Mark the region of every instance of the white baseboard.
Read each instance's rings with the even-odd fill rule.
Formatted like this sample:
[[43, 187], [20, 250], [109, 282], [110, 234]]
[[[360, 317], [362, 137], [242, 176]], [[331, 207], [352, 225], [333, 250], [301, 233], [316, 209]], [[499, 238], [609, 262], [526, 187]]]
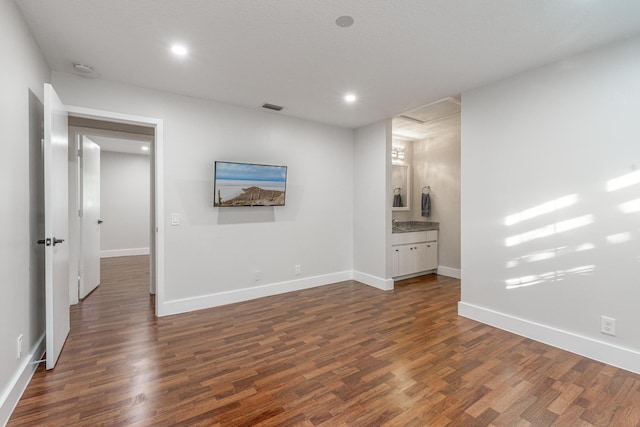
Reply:
[[353, 280], [357, 281], [376, 288], [383, 290], [394, 290], [394, 279], [384, 279], [357, 271], [353, 271]]
[[159, 307], [159, 316], [163, 316], [182, 313], [229, 304], [305, 289], [331, 284], [348, 280], [352, 280], [353, 276], [352, 270], [335, 273], [282, 282], [236, 290], [222, 292], [200, 296], [169, 301], [165, 301], [163, 305]]
[[533, 322], [471, 304], [458, 302], [458, 314], [463, 317], [478, 321], [546, 344], [633, 372], [640, 373], [640, 356], [639, 352], [594, 339]]
[[150, 250], [147, 246], [146, 248], [137, 248], [121, 249], [105, 250], [101, 250], [100, 256], [101, 258], [120, 257], [127, 256], [146, 255], [150, 255]]
[[461, 270], [459, 269], [443, 266], [438, 266], [437, 270], [437, 274], [458, 279], [461, 279]]
[[31, 352], [25, 357], [23, 362], [0, 397], [0, 425], [6, 425], [12, 413], [29, 383], [38, 365], [36, 361], [40, 360], [45, 351], [45, 336], [44, 333], [33, 347]]

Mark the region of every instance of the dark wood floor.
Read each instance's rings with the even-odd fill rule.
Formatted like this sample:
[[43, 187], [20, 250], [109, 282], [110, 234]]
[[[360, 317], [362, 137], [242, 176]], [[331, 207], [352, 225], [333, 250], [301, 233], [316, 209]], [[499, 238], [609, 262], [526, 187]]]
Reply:
[[15, 410], [8, 425], [165, 426], [181, 425], [262, 426], [382, 426], [550, 426], [640, 426], [640, 376], [456, 316], [460, 281], [433, 275], [398, 283], [394, 291], [383, 292], [352, 281], [227, 306], [156, 319], [148, 289], [147, 257], [103, 259], [101, 287], [71, 311], [71, 333], [55, 370], [46, 373], [40, 366]]

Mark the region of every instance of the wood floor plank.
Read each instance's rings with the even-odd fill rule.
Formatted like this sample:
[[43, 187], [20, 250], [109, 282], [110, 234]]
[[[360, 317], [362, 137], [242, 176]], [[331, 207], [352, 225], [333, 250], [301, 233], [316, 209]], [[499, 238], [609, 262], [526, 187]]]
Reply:
[[433, 274], [400, 282], [388, 293], [351, 281], [179, 315], [156, 318], [153, 311], [154, 301], [148, 293], [148, 256], [102, 259], [102, 283], [89, 297], [71, 309], [71, 332], [56, 368], [48, 372], [39, 367], [7, 425], [108, 426], [447, 426], [640, 426], [640, 376], [457, 316], [460, 281]]

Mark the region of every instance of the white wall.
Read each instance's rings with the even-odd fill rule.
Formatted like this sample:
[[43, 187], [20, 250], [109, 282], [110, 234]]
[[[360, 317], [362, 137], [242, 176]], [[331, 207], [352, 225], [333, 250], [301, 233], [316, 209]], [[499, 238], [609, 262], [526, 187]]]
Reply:
[[[578, 56], [463, 94], [462, 117], [462, 300], [459, 313], [640, 373], [640, 311], [637, 306], [640, 299], [640, 211], [625, 213], [625, 208], [637, 206], [640, 199], [640, 119], [640, 37]], [[600, 315], [617, 318], [617, 336], [611, 337], [600, 333]], [[636, 177], [634, 184], [615, 191], [607, 191], [614, 179], [626, 176]]]
[[391, 121], [382, 121], [356, 130], [354, 142], [355, 147], [353, 177], [354, 183], [352, 204], [354, 209], [353, 258], [353, 268], [356, 273], [355, 279], [382, 289], [392, 289], [390, 248], [391, 234], [391, 206], [388, 202], [391, 196], [391, 154]]
[[104, 222], [101, 226], [101, 257], [118, 256], [123, 256], [149, 253], [150, 207], [150, 159], [148, 155], [101, 151], [100, 186], [101, 190], [100, 197], [101, 218]]
[[[35, 244], [38, 236], [42, 205], [39, 199], [42, 194], [41, 173], [40, 140], [42, 136], [42, 113], [43, 83], [49, 81], [50, 72], [21, 15], [13, 1], [1, 1], [0, 6], [0, 38], [3, 42], [3, 56], [10, 59], [10, 66], [4, 66], [0, 77], [0, 115], [2, 119], [2, 130], [0, 164], [0, 196], [2, 203], [0, 214], [0, 368], [0, 426], [5, 423], [35, 367], [30, 361], [43, 355], [37, 348], [44, 334], [43, 248]], [[24, 335], [23, 354], [21, 359], [17, 359], [17, 336]]]
[[[451, 126], [450, 131], [422, 140], [413, 142], [414, 186], [414, 198], [416, 202], [412, 211], [414, 221], [438, 221], [440, 228], [438, 233], [439, 271], [445, 268], [450, 274], [452, 269], [459, 272], [460, 266], [460, 173], [460, 126]], [[421, 216], [421, 191], [424, 186], [431, 187], [430, 197], [431, 201], [431, 216], [427, 218]]]
[[[53, 84], [65, 104], [164, 119], [165, 224], [160, 224], [165, 230], [165, 304], [160, 309], [161, 314], [190, 310], [298, 288], [344, 280], [351, 277], [353, 246], [353, 131], [282, 116], [272, 113], [230, 106], [224, 104], [103, 81], [80, 78], [62, 73], [52, 73]], [[229, 208], [213, 208], [213, 164], [215, 160], [243, 161], [288, 166], [286, 207]], [[182, 225], [172, 227], [169, 223], [172, 212], [181, 214]], [[294, 265], [301, 265], [302, 275], [295, 275]], [[255, 281], [255, 270], [261, 271], [262, 280]]]

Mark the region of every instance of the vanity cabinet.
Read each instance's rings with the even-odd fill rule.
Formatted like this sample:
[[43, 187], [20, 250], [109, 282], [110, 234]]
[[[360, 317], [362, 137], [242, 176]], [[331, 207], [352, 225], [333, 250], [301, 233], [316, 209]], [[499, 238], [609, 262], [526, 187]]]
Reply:
[[438, 263], [437, 255], [438, 253], [438, 230], [424, 231], [392, 234], [392, 248], [393, 266], [392, 274], [393, 278], [415, 275], [437, 269]]

